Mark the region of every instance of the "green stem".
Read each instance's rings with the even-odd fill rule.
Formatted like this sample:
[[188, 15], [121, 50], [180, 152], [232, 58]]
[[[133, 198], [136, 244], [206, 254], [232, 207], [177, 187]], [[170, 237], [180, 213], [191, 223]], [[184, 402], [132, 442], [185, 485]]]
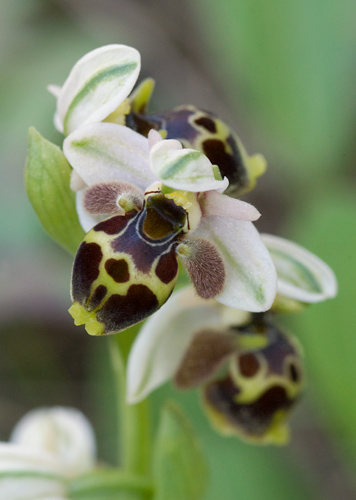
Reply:
[[120, 464], [123, 469], [132, 473], [147, 475], [150, 471], [150, 458], [151, 446], [150, 423], [148, 404], [147, 399], [137, 404], [130, 405], [126, 401], [126, 371], [128, 355], [133, 341], [137, 334], [138, 329], [134, 327], [129, 329], [110, 338], [110, 346], [111, 362], [115, 379], [118, 407], [119, 429], [119, 448]]
[[113, 494], [116, 499], [118, 493], [136, 493], [139, 498], [149, 498], [152, 494], [152, 483], [145, 478], [139, 476], [114, 469], [105, 469], [101, 470], [97, 470], [76, 478], [69, 483], [69, 494], [70, 498], [75, 499], [87, 498], [89, 496], [96, 498], [96, 494], [105, 495]]

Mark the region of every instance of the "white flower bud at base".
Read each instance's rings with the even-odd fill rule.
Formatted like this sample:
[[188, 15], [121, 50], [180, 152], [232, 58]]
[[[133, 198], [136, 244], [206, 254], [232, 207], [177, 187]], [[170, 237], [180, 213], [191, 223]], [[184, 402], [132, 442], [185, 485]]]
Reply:
[[55, 407], [51, 408], [43, 408], [35, 409], [26, 414], [17, 424], [13, 430], [10, 439], [11, 442], [27, 447], [48, 452], [50, 453], [68, 469], [68, 473], [74, 476], [78, 474], [86, 472], [93, 468], [95, 463], [96, 445], [94, 433], [90, 423], [82, 413], [74, 408], [64, 407]]

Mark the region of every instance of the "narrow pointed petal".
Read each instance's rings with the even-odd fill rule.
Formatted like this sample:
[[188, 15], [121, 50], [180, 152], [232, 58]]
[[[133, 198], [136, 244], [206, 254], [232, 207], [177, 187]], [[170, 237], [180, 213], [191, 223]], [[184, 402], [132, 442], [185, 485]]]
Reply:
[[174, 380], [177, 387], [181, 389], [186, 389], [194, 387], [203, 383], [210, 379], [231, 355], [235, 352], [237, 347], [236, 336], [234, 333], [222, 329], [216, 330], [209, 328], [200, 331], [196, 333], [188, 347], [175, 375]]
[[63, 149], [65, 155], [74, 169], [87, 185], [108, 180], [119, 180], [133, 184], [143, 191], [156, 180], [149, 168], [148, 161], [148, 139], [124, 126], [110, 123], [96, 123], [84, 126], [74, 132], [64, 140]]
[[[124, 215], [125, 212], [134, 209], [138, 210], [142, 208], [144, 195], [142, 191], [137, 188], [132, 184], [113, 180], [94, 184], [87, 188], [84, 193], [83, 204], [86, 211], [91, 214], [101, 214]], [[125, 202], [130, 205], [127, 210], [125, 208]]]
[[237, 220], [254, 221], [258, 219], [261, 215], [253, 205], [230, 197], [213, 190], [201, 194], [199, 198], [200, 205], [204, 216], [210, 216], [215, 215], [233, 218]]
[[241, 221], [218, 216], [203, 217], [199, 226], [191, 235], [195, 238], [203, 238], [211, 242], [219, 251], [224, 261], [226, 277], [223, 292], [215, 298], [216, 300], [228, 306], [253, 312], [259, 312], [267, 310], [271, 307], [276, 293], [276, 271], [271, 258], [258, 232], [250, 221]]
[[267, 234], [262, 234], [262, 239], [270, 253], [277, 270], [278, 278], [278, 293], [285, 296], [301, 302], [310, 303], [318, 302], [334, 297], [337, 293], [337, 281], [335, 275], [329, 266], [315, 255], [304, 248], [291, 241], [275, 236]]
[[61, 90], [57, 103], [57, 122], [61, 124], [63, 130], [66, 136], [79, 127], [86, 123], [99, 122], [105, 118], [117, 108], [129, 94], [137, 79], [140, 69], [140, 54], [136, 49], [123, 45], [112, 44], [99, 48], [88, 53], [75, 64]]
[[169, 140], [160, 141], [153, 145], [150, 151], [150, 166], [152, 171], [165, 185], [178, 190], [197, 192], [205, 191], [222, 188], [225, 189], [228, 185], [228, 179], [216, 180], [214, 174], [213, 166], [207, 157], [198, 151], [186, 148], [183, 149], [181, 143], [176, 140], [171, 139]]
[[87, 232], [98, 223], [111, 215], [123, 215], [128, 211], [132, 209], [141, 208], [143, 201], [143, 192], [131, 184], [117, 181], [108, 181], [101, 183], [96, 183], [85, 189], [78, 191], [76, 195], [76, 205], [79, 221], [85, 232]]
[[67, 498], [65, 481], [66, 477], [64, 468], [51, 454], [10, 443], [0, 443], [0, 498], [6, 500], [24, 500], [53, 499], [58, 500]]
[[130, 403], [138, 402], [153, 390], [171, 378], [176, 371], [181, 361], [194, 333], [205, 328], [212, 328], [220, 326], [220, 312], [217, 304], [211, 301], [203, 301], [189, 288], [175, 293], [165, 305], [144, 324], [131, 349], [128, 362], [128, 385], [127, 389], [128, 399]]

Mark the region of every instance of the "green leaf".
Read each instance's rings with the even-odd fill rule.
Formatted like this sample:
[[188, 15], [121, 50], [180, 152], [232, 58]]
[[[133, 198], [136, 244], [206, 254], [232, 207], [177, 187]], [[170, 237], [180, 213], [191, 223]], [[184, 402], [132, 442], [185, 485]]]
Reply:
[[167, 403], [162, 410], [160, 423], [157, 440], [155, 445], [153, 461], [153, 469], [156, 486], [154, 500], [196, 500], [201, 499], [204, 492], [207, 481], [207, 469], [205, 460], [192, 429], [186, 418], [178, 407], [171, 403]]
[[29, 130], [29, 140], [28, 155], [25, 173], [25, 181], [27, 193], [31, 203], [43, 227], [53, 239], [71, 253], [75, 253], [84, 236], [84, 232], [79, 223], [75, 205], [75, 195], [69, 187], [71, 168], [63, 154], [60, 148], [43, 138], [32, 126]]

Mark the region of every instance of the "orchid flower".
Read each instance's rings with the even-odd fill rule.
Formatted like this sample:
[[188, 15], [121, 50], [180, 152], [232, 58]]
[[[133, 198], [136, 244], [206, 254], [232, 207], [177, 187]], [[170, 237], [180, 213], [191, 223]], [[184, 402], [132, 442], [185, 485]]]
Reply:
[[[185, 148], [176, 140], [163, 140], [157, 131], [151, 131], [148, 140], [140, 136], [140, 144], [146, 148], [137, 148], [137, 134], [123, 126], [106, 123], [97, 123], [81, 127], [64, 140], [64, 152], [74, 170], [88, 186], [82, 191], [78, 211], [84, 230], [90, 229], [96, 214], [113, 214], [90, 230], [79, 249], [73, 267], [72, 291], [73, 305], [70, 311], [77, 325], [85, 323], [88, 333], [98, 335], [118, 332], [142, 320], [157, 310], [168, 299], [176, 282], [178, 271], [177, 256], [185, 266], [199, 295], [205, 299], [214, 298], [229, 306], [252, 311], [264, 311], [272, 305], [276, 291], [276, 273], [272, 260], [252, 222], [259, 217], [258, 211], [247, 203], [227, 197], [219, 192], [226, 188], [228, 180], [219, 178], [219, 174], [206, 156], [197, 151]], [[148, 181], [157, 181], [147, 186]], [[89, 221], [86, 214], [93, 218]]]
[[0, 499], [5, 500], [36, 500], [40, 498], [46, 500], [68, 500], [68, 482], [74, 477], [92, 470], [95, 463], [96, 446], [94, 434], [91, 426], [82, 413], [72, 408], [56, 407], [54, 408], [44, 408], [33, 410], [24, 416], [14, 428], [9, 443], [0, 443]]
[[[190, 288], [184, 288], [173, 295], [168, 303], [146, 321], [132, 347], [128, 361], [127, 390], [129, 402], [136, 403], [147, 396], [150, 392], [172, 378], [180, 389], [203, 385], [204, 405], [213, 424], [223, 433], [237, 435], [251, 441], [281, 443], [286, 441], [288, 434], [286, 419], [294, 403], [298, 398], [303, 387], [304, 378], [302, 373], [301, 350], [295, 340], [283, 333], [275, 323], [269, 312], [256, 315], [226, 306], [214, 300], [203, 300]], [[270, 251], [278, 273], [278, 297], [275, 303], [278, 310], [281, 298], [292, 301], [291, 310], [295, 309], [294, 303], [314, 303], [334, 297], [337, 292], [337, 284], [334, 273], [323, 261], [310, 252], [296, 244], [284, 239], [270, 235], [262, 235], [263, 240]], [[225, 373], [221, 376], [221, 371], [225, 366]]]

